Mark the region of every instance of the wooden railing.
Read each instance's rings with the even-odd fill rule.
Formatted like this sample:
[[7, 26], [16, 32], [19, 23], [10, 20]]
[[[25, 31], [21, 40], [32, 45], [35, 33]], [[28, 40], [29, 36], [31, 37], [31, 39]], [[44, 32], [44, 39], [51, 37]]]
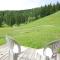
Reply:
[[[6, 38], [7, 44], [6, 44], [1, 47], [0, 48], [0, 60], [60, 60], [59, 57], [60, 59], [60, 57], [57, 53], [57, 49], [60, 48], [60, 40], [58, 40], [51, 42], [46, 45], [46, 48], [45, 46], [43, 52], [44, 56], [41, 56], [37, 51], [36, 53], [36, 49], [30, 48], [28, 48], [22, 52], [21, 51], [21, 47], [18, 43], [17, 44], [15, 40], [8, 36], [6, 36]], [[51, 58], [50, 58], [44, 54], [45, 51], [48, 46], [51, 50], [52, 50], [53, 54]]]
[[21, 52], [21, 50], [20, 46], [14, 39], [9, 36], [6, 36], [6, 40], [9, 48], [9, 55], [8, 59], [11, 60], [17, 60], [18, 56]]
[[[58, 58], [60, 58], [60, 56], [58, 57], [58, 51], [57, 50], [58, 48], [60, 48], [60, 40], [56, 40], [49, 43], [46, 45], [44, 50], [48, 47], [51, 48], [52, 52], [53, 52], [53, 54], [51, 59], [58, 60]], [[46, 60], [49, 60], [49, 57], [46, 57]], [[59, 59], [60, 60], [60, 59]]]

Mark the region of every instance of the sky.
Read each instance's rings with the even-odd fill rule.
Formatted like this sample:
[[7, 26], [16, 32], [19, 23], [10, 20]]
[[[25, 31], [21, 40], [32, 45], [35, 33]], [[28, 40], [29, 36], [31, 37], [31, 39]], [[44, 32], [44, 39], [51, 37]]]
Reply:
[[60, 2], [60, 0], [0, 0], [0, 10], [22, 10], [29, 9], [37, 7], [44, 6], [46, 3], [46, 5], [52, 3], [56, 3], [57, 1]]

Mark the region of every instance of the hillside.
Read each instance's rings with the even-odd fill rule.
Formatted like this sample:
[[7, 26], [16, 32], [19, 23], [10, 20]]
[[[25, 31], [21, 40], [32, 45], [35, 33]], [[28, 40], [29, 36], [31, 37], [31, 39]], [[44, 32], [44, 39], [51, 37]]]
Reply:
[[6, 35], [7, 34], [15, 38], [17, 42], [21, 44], [22, 45], [31, 47], [35, 48], [39, 48], [44, 47], [47, 43], [51, 41], [60, 39], [60, 10], [59, 12], [55, 12], [57, 13], [51, 15], [37, 20], [28, 24], [20, 26], [21, 27], [12, 27], [14, 28], [10, 27], [0, 28], [0, 44], [5, 43], [5, 39], [3, 42], [3, 39], [1, 37]]

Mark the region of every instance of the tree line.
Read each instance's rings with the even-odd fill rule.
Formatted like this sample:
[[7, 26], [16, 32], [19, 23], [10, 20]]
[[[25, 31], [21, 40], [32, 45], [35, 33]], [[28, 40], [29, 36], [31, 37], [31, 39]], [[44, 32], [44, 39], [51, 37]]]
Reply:
[[56, 12], [60, 10], [60, 3], [57, 2], [56, 4], [51, 4], [43, 6], [36, 8], [26, 10], [12, 11], [0, 11], [0, 27], [4, 26], [4, 24], [9, 25], [7, 26], [19, 25], [23, 23], [24, 24], [26, 24], [32, 21], [34, 21], [38, 19], [39, 18], [41, 18], [47, 16]]

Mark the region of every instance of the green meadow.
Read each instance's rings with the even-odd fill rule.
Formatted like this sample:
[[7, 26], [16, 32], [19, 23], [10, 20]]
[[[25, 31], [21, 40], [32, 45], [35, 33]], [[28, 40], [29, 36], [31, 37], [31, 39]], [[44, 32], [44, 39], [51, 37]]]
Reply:
[[24, 25], [17, 26], [11, 27], [4, 27], [0, 28], [0, 45], [4, 44], [5, 42], [6, 44], [5, 37], [7, 35], [8, 35], [12, 37], [21, 45], [35, 48], [40, 48], [44, 47], [47, 43], [51, 42], [51, 41], [60, 39], [60, 11], [58, 12], [57, 12], [51, 15], [47, 16], [43, 18], [41, 18], [37, 20]]

